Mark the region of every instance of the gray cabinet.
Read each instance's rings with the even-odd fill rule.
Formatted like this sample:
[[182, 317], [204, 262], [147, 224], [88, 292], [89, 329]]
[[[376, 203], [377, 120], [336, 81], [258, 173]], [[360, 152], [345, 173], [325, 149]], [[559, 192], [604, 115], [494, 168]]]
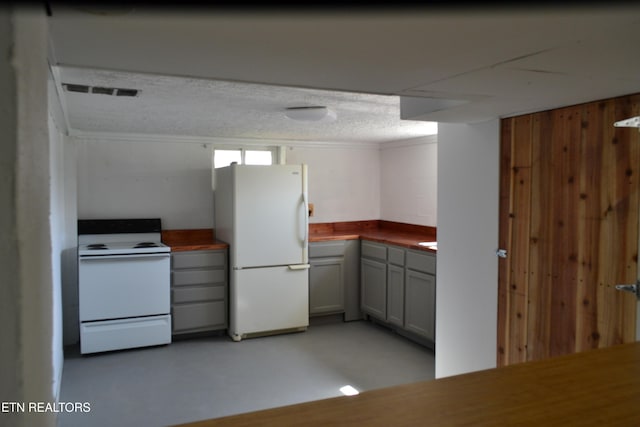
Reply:
[[361, 307], [363, 312], [380, 320], [386, 321], [387, 313], [387, 249], [386, 245], [381, 244], [368, 241], [361, 241]]
[[405, 296], [405, 271], [403, 267], [389, 264], [387, 268], [387, 321], [398, 326], [404, 326]]
[[328, 258], [310, 259], [309, 284], [309, 315], [336, 313], [344, 311], [344, 257], [326, 257]]
[[358, 278], [359, 240], [334, 240], [333, 241], [313, 242], [309, 243], [309, 262], [311, 266], [309, 270], [309, 316], [316, 316], [343, 313], [345, 321], [360, 319], [361, 315], [359, 299], [360, 295]]
[[387, 269], [387, 321], [392, 324], [399, 326], [404, 326], [405, 306], [405, 271], [404, 267], [405, 261], [405, 249], [387, 245], [388, 262]]
[[407, 270], [406, 275], [405, 298], [405, 322], [404, 327], [408, 330], [424, 337], [435, 342], [435, 302], [435, 276], [411, 270]]
[[361, 261], [361, 276], [362, 284], [361, 291], [362, 311], [381, 320], [386, 320], [387, 306], [386, 264], [379, 261], [363, 258]]
[[434, 254], [412, 250], [407, 250], [406, 257], [405, 282], [405, 329], [419, 335], [433, 342], [435, 341], [436, 278], [436, 257]]
[[361, 244], [361, 277], [362, 309], [368, 316], [383, 322], [399, 332], [418, 341], [426, 340], [431, 346], [435, 341], [435, 302], [436, 282], [435, 275], [436, 261], [435, 254], [381, 243], [363, 240]]
[[228, 286], [227, 253], [226, 249], [218, 250], [204, 250], [177, 252], [172, 253], [171, 280], [172, 335], [188, 333], [227, 329], [227, 292]]

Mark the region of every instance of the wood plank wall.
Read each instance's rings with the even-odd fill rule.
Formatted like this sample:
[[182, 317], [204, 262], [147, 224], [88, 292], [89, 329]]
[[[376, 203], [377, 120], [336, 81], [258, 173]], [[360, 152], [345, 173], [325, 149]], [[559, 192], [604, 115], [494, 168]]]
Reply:
[[635, 341], [636, 300], [633, 295], [614, 290], [617, 283], [635, 283], [637, 274], [640, 173], [640, 132], [633, 128], [614, 128], [613, 122], [640, 115], [640, 94], [637, 94], [505, 119], [501, 120], [500, 247], [508, 249], [508, 257], [499, 261], [498, 342], [498, 366]]

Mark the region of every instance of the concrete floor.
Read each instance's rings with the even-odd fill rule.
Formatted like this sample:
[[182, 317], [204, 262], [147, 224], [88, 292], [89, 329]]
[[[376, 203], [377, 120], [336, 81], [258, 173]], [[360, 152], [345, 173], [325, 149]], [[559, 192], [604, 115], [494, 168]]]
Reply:
[[365, 321], [345, 322], [314, 322], [306, 332], [249, 339], [236, 343], [225, 335], [175, 341], [170, 345], [81, 356], [77, 348], [66, 348], [60, 402], [89, 402], [91, 411], [87, 413], [62, 413], [58, 422], [62, 427], [83, 426], [164, 426], [338, 396], [342, 395], [338, 388], [348, 384], [361, 391], [425, 380], [434, 379], [434, 352], [384, 328]]

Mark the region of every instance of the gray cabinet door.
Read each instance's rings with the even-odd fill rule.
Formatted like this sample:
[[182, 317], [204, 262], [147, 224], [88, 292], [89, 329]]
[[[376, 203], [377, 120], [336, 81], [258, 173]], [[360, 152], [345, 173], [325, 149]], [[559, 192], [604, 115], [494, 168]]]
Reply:
[[315, 259], [310, 260], [311, 267], [309, 271], [309, 314], [323, 314], [344, 311], [344, 259], [340, 257]]
[[370, 315], [382, 320], [386, 320], [386, 283], [387, 279], [386, 274], [386, 263], [379, 262], [368, 259], [361, 259], [361, 298], [362, 310]]
[[407, 269], [405, 279], [405, 328], [430, 340], [435, 342], [435, 276]]
[[404, 326], [404, 306], [405, 270], [403, 267], [389, 264], [387, 267], [387, 322], [400, 326]]

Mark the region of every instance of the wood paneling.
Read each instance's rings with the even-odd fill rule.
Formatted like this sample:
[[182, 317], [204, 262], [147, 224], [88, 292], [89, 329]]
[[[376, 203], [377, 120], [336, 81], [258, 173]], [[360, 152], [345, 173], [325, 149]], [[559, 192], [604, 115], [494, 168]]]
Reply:
[[614, 290], [617, 283], [634, 283], [637, 275], [640, 159], [640, 135], [637, 129], [615, 128], [613, 122], [640, 114], [640, 95], [633, 95], [510, 118], [501, 120], [500, 247], [508, 249], [508, 259], [500, 259], [498, 315], [498, 366], [635, 341], [635, 296]]

